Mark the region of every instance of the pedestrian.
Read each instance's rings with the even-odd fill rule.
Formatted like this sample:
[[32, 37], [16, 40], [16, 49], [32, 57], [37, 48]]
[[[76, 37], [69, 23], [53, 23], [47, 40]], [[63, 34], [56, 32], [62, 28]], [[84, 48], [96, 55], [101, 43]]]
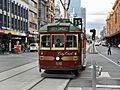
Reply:
[[2, 44], [0, 42], [0, 54], [2, 54]]
[[6, 45], [2, 44], [2, 54], [6, 53], [5, 52], [5, 46]]
[[111, 46], [112, 45], [108, 44], [108, 55], [111, 55]]

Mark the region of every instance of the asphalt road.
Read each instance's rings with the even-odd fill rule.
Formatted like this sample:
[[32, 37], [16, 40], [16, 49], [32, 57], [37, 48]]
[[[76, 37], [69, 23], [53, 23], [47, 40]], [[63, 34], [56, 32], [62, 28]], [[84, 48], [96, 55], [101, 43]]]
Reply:
[[0, 72], [3, 72], [11, 69], [14, 68], [27, 64], [35, 61], [38, 60], [38, 56], [37, 52], [31, 52], [29, 53], [15, 54], [4, 55], [0, 55]]

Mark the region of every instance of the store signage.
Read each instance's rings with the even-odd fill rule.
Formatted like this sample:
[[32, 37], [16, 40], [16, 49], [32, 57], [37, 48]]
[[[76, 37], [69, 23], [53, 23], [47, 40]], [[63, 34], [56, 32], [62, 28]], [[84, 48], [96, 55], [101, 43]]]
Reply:
[[0, 28], [0, 33], [4, 34], [5, 31], [1, 29]]

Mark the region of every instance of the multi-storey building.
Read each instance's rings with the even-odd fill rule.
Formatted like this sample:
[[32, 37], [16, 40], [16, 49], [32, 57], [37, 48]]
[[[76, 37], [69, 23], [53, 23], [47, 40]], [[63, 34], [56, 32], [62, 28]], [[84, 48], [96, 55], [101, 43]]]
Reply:
[[81, 7], [81, 16], [83, 24], [83, 29], [86, 29], [86, 8]]
[[47, 24], [47, 0], [39, 0], [38, 13], [38, 27], [40, 30], [40, 27], [46, 24]]
[[70, 6], [70, 10], [73, 10], [74, 8], [74, 16], [77, 17], [81, 17], [81, 0], [69, 0], [71, 1], [70, 4], [71, 2]]
[[[64, 18], [65, 12], [65, 11], [60, 1], [60, 0], [55, 0], [55, 20], [57, 20], [61, 18]], [[61, 0], [63, 4], [64, 4], [64, 1], [66, 0]]]
[[32, 42], [36, 42], [38, 34], [38, 7], [39, 3], [38, 5], [38, 0], [27, 0], [29, 4], [29, 8], [28, 17], [29, 18], [28, 21], [29, 22], [28, 25], [28, 30], [30, 34], [29, 35], [29, 42], [31, 43]]
[[108, 15], [106, 21], [107, 27], [106, 25], [107, 30], [107, 34], [106, 38], [108, 42], [112, 44], [117, 46], [120, 42], [120, 0], [116, 0], [114, 5], [112, 9], [114, 10], [110, 11], [112, 12], [108, 14], [110, 15]]
[[19, 43], [23, 43], [25, 42], [26, 34], [27, 30], [28, 32], [28, 5], [22, 1], [20, 0], [0, 0], [0, 42], [3, 43], [8, 43], [10, 38], [11, 40], [12, 46], [13, 48], [17, 41], [21, 42]]
[[55, 7], [55, 3], [54, 5], [55, 0], [48, 0], [47, 3], [47, 22], [50, 23], [54, 22], [55, 18], [54, 19], [55, 13], [54, 15]]

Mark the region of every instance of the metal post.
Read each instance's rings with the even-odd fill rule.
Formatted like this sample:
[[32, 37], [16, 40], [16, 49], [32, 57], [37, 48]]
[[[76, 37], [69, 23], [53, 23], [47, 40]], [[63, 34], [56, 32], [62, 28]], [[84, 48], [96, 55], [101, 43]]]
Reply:
[[11, 40], [9, 40], [9, 54], [11, 54]]
[[93, 53], [95, 52], [95, 41], [94, 40], [92, 41]]
[[93, 67], [92, 76], [92, 90], [96, 90], [96, 67], [95, 63], [93, 63]]

